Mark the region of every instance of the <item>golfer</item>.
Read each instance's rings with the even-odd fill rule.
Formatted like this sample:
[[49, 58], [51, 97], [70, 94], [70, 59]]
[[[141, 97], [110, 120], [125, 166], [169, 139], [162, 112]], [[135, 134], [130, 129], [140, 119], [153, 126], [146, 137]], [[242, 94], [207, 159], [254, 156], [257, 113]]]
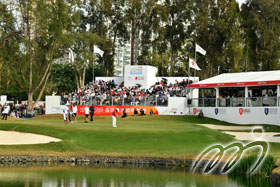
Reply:
[[90, 118], [91, 116], [90, 121], [92, 124], [93, 122], [93, 118], [95, 110], [94, 105], [93, 105], [89, 108], [90, 112]]
[[2, 113], [3, 118], [1, 119], [3, 120], [7, 120], [8, 112], [9, 114], [9, 109], [8, 105], [5, 104], [4, 109]]
[[89, 108], [86, 104], [85, 109], [85, 123], [88, 123], [89, 109]]
[[115, 109], [112, 113], [112, 124], [115, 129], [117, 127], [116, 122], [116, 121], [118, 114], [118, 109]]
[[72, 114], [73, 118], [72, 118], [75, 123], [77, 123], [77, 106], [75, 103], [72, 108], [73, 112]]
[[70, 109], [69, 108], [69, 104], [66, 104], [66, 105], [63, 110], [64, 118], [65, 125], [67, 125], [68, 115]]

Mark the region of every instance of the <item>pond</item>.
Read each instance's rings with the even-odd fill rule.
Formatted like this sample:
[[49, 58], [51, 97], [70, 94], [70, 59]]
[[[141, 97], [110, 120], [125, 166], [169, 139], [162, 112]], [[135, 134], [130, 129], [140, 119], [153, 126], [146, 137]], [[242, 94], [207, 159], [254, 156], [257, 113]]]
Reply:
[[229, 186], [227, 187], [244, 186], [260, 186], [258, 181], [253, 181], [253, 183], [245, 179], [236, 178], [232, 179], [223, 175], [205, 175], [194, 173], [189, 173], [188, 171], [173, 169], [152, 169], [132, 167], [120, 167], [92, 166], [88, 167], [78, 166], [57, 166], [53, 167], [46, 167], [10, 168], [0, 168], [0, 186], [4, 186], [8, 187], [13, 186], [26, 186], [24, 187], [32, 186], [55, 187], [84, 187], [88, 186], [105, 187], [157, 187], [183, 187], [187, 186], [192, 187], [222, 187]]

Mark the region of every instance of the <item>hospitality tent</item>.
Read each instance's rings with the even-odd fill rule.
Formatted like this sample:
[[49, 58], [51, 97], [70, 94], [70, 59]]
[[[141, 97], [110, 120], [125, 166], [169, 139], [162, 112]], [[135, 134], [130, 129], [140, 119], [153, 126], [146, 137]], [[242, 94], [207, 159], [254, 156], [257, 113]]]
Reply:
[[232, 123], [241, 124], [271, 124], [280, 125], [280, 70], [275, 71], [250, 72], [234, 73], [227, 73], [197, 82], [188, 86], [191, 94], [193, 89], [199, 89], [199, 98], [191, 97], [191, 104], [188, 105], [190, 115], [198, 115], [199, 112], [203, 112], [204, 116]]
[[235, 87], [252, 86], [269, 85], [273, 85], [280, 84], [280, 71], [264, 71], [260, 72], [252, 72], [232, 73], [227, 73], [223, 74], [207, 79], [198, 82], [190, 85], [187, 87], [192, 88], [198, 88], [213, 87], [211, 88], [218, 87]]

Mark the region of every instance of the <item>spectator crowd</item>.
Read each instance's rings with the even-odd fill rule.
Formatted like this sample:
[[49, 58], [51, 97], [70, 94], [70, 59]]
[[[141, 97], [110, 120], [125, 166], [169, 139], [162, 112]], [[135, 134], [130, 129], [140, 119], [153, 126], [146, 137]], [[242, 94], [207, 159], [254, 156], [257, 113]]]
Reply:
[[67, 95], [65, 93], [61, 93], [61, 98], [62, 104], [66, 104], [68, 101], [72, 104], [83, 105], [114, 105], [149, 106], [168, 106], [168, 97], [186, 97], [186, 89], [188, 82], [184, 80], [180, 82], [176, 80], [175, 83], [168, 83], [167, 79], [162, 79], [161, 81], [156, 83], [148, 89], [144, 89], [139, 85], [131, 87], [124, 87], [123, 82], [119, 85], [115, 84], [114, 80], [107, 81], [101, 80], [95, 81], [94, 83], [90, 83], [83, 88], [81, 88]]
[[11, 104], [6, 103], [4, 105], [0, 104], [0, 117], [2, 117], [2, 120], [7, 120], [8, 115], [9, 116], [13, 116], [19, 118], [31, 118], [35, 116], [35, 115], [39, 115], [44, 113], [44, 109], [43, 106], [41, 106], [32, 111], [28, 111], [27, 108], [28, 108], [27, 104], [17, 104], [17, 105], [10, 103]]

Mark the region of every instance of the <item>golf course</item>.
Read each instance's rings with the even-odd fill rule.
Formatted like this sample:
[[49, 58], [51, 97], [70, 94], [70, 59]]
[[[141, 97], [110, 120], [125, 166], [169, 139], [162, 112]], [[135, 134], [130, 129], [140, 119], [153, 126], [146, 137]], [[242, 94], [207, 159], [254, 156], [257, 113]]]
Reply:
[[[234, 136], [226, 134], [218, 130], [211, 129], [203, 126], [200, 124], [229, 125], [234, 125], [223, 122], [207, 118], [201, 119], [195, 116], [129, 116], [124, 119], [119, 118], [117, 121], [117, 128], [112, 128], [112, 121], [110, 116], [94, 117], [94, 123], [84, 123], [83, 116], [78, 116], [78, 123], [70, 123], [65, 126], [61, 115], [45, 115], [36, 117], [32, 119], [23, 119], [11, 118], [6, 121], [0, 121], [0, 130], [8, 131], [25, 132], [49, 136], [62, 140], [63, 141], [42, 144], [24, 145], [0, 145], [1, 154], [56, 155], [66, 156], [71, 155], [81, 156], [86, 155], [114, 156], [149, 157], [174, 158], [194, 158], [209, 145], [216, 144], [221, 144], [225, 145], [235, 141]], [[277, 158], [280, 156], [280, 143], [270, 143], [270, 154]], [[264, 125], [265, 132], [271, 131], [280, 133], [280, 128], [276, 126], [270, 126]], [[18, 138], [18, 142], [23, 141]]]

